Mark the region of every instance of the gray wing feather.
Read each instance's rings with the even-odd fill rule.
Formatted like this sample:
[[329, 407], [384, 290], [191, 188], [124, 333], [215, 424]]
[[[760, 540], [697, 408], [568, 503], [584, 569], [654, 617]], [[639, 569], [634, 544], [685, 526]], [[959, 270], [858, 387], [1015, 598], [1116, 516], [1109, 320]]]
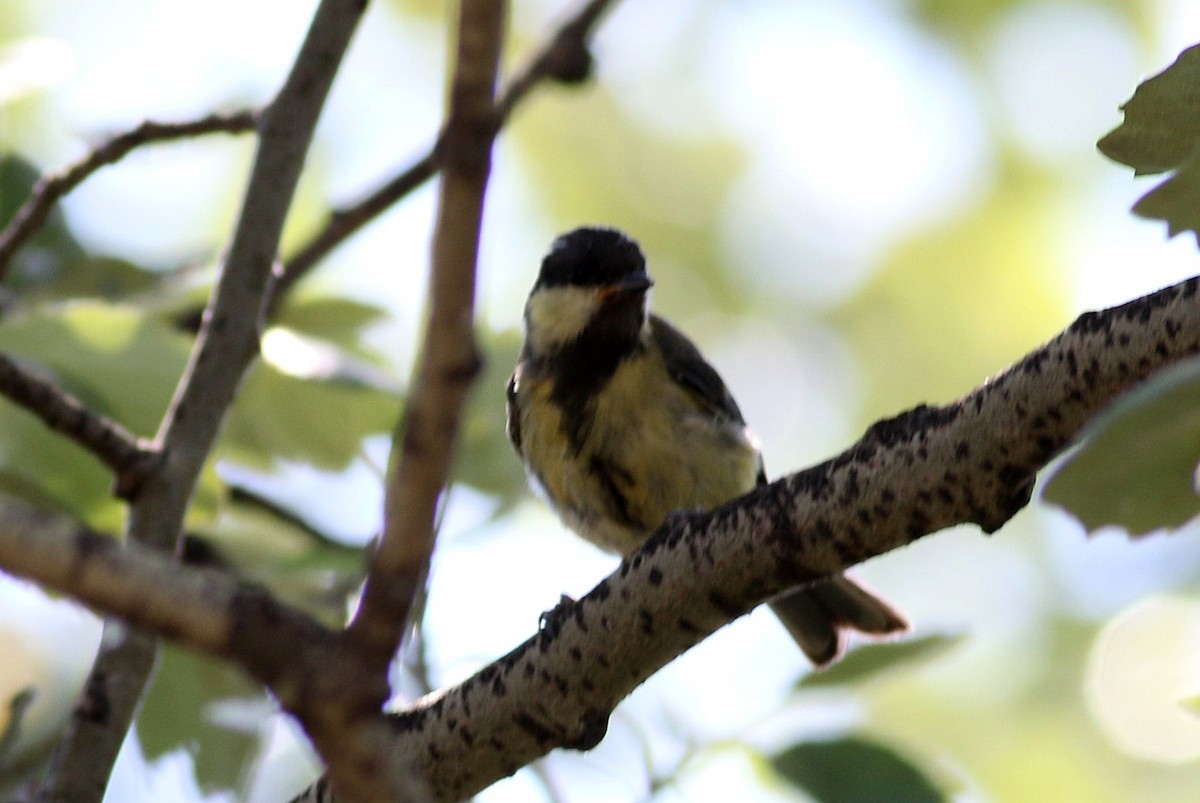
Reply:
[[[735, 400], [718, 373], [706, 360], [696, 346], [684, 335], [665, 320], [655, 315], [651, 315], [650, 322], [652, 338], [662, 352], [672, 379], [691, 393], [694, 398], [716, 418], [734, 421], [739, 424], [745, 424], [744, 418]], [[762, 485], [768, 482], [761, 461], [757, 483]]]

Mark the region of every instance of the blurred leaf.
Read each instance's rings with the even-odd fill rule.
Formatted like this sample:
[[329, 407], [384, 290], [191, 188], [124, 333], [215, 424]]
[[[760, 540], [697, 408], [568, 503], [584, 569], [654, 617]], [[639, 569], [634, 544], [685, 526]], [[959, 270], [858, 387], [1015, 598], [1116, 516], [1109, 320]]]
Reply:
[[[53, 281], [71, 264], [83, 258], [84, 252], [68, 229], [60, 209], [55, 207], [40, 228], [16, 254], [5, 278], [6, 287], [17, 293]], [[6, 227], [29, 197], [40, 176], [40, 171], [29, 162], [16, 155], [0, 155], [0, 228]]]
[[1071, 512], [1090, 532], [1107, 525], [1121, 526], [1132, 535], [1181, 526], [1200, 512], [1200, 500], [1195, 493], [1195, 474], [1200, 456], [1200, 361], [1192, 360], [1167, 370], [1122, 396], [1090, 424], [1083, 434], [1083, 445], [1059, 463], [1043, 487], [1042, 498]]
[[62, 271], [52, 282], [32, 289], [34, 296], [29, 293], [22, 294], [22, 300], [27, 301], [33, 296], [48, 300], [63, 300], [92, 297], [117, 302], [159, 288], [169, 274], [152, 272], [124, 260], [107, 257], [89, 257], [73, 265], [71, 269]]
[[[155, 433], [186, 360], [189, 339], [135, 308], [96, 301], [82, 301], [65, 304], [47, 304], [0, 319], [0, 351], [33, 361], [83, 403], [145, 437]], [[0, 487], [42, 506], [49, 502], [103, 530], [120, 529], [123, 507], [111, 497], [111, 473], [98, 460], [66, 438], [50, 431], [33, 415], [9, 403], [0, 404]]]
[[194, 528], [193, 532], [219, 556], [221, 564], [246, 581], [263, 584], [284, 602], [298, 606], [334, 628], [345, 624], [347, 596], [356, 589], [364, 574], [366, 565], [362, 549], [343, 545], [317, 531], [295, 514], [266, 499], [253, 500], [236, 487], [226, 500], [215, 518]]
[[772, 759], [772, 764], [776, 771], [791, 783], [821, 803], [935, 803], [949, 799], [947, 795], [936, 787], [922, 771], [890, 749], [857, 737], [849, 737], [825, 742], [813, 742], [794, 745]]
[[41, 422], [23, 411], [7, 408], [0, 411], [0, 480], [0, 492], [44, 509], [68, 513], [98, 531], [112, 533], [119, 532], [124, 522], [124, 506], [110, 494], [112, 477], [108, 469], [84, 449], [46, 429]]
[[113, 418], [141, 436], [154, 434], [186, 362], [191, 340], [134, 307], [94, 301], [79, 301], [61, 304], [46, 304], [21, 315], [11, 315], [0, 321], [0, 349], [12, 355], [30, 358], [50, 368], [68, 390], [98, 411]]
[[1195, 696], [1180, 701], [1180, 705], [1184, 708], [1184, 710], [1196, 716], [1200, 716], [1200, 696]]
[[901, 669], [941, 654], [964, 640], [963, 635], [932, 635], [896, 642], [864, 645], [851, 651], [829, 669], [819, 672], [810, 673], [797, 682], [796, 688], [826, 687], [862, 683], [890, 670]]
[[[654, 295], [659, 310], [695, 309], [699, 297], [714, 305], [745, 306], [747, 299], [741, 279], [725, 269], [719, 245], [720, 217], [729, 193], [745, 163], [742, 146], [733, 136], [713, 135], [703, 138], [671, 137], [653, 129], [599, 85], [585, 92], [553, 91], [523, 109], [508, 129], [509, 141], [517, 147], [522, 169], [536, 182], [545, 208], [553, 211], [555, 229], [568, 229], [587, 222], [618, 226], [636, 236], [651, 261], [650, 270], [659, 283]], [[681, 80], [692, 80], [686, 66], [680, 66]], [[531, 284], [536, 264], [528, 265]]]
[[[161, 283], [162, 276], [121, 259], [89, 256], [70, 232], [60, 209], [55, 207], [39, 229], [17, 253], [5, 278], [5, 286], [23, 303], [81, 298], [127, 299], [130, 295], [153, 289]], [[36, 168], [18, 156], [0, 157], [0, 228], [5, 227], [27, 199], [40, 176]]]
[[379, 356], [363, 346], [360, 340], [361, 330], [386, 318], [386, 311], [378, 307], [351, 299], [330, 297], [292, 298], [284, 305], [274, 320], [275, 325], [292, 329], [302, 334], [327, 341], [350, 353], [378, 362]]
[[279, 459], [303, 462], [325, 469], [343, 469], [358, 454], [361, 442], [367, 435], [392, 431], [398, 416], [400, 403], [396, 395], [366, 385], [344, 382], [304, 379], [288, 375], [261, 361], [251, 367], [225, 429], [220, 448], [222, 457], [233, 459], [254, 467], [269, 467], [272, 462]]
[[445, 18], [445, 5], [439, 0], [390, 0], [390, 6], [406, 16], [425, 18], [431, 21], [444, 22]]
[[1124, 113], [1124, 122], [1099, 141], [1098, 148], [1109, 158], [1132, 167], [1137, 175], [1159, 173], [1176, 168], [1191, 157], [1200, 141], [1200, 46], [1194, 46], [1182, 52], [1175, 62], [1162, 72], [1141, 83], [1131, 98], [1121, 108]]
[[243, 672], [227, 662], [164, 644], [158, 668], [137, 719], [137, 732], [147, 758], [152, 761], [170, 751], [184, 749], [194, 757], [197, 780], [203, 790], [235, 789], [255, 759], [259, 740], [257, 732], [233, 729], [214, 723], [209, 715], [213, 702], [227, 700], [245, 700], [247, 705], [271, 706], [267, 697], [257, 685], [248, 680]]
[[505, 390], [521, 346], [521, 334], [511, 331], [486, 335], [483, 347], [486, 356], [484, 371], [475, 385], [464, 416], [462, 433], [453, 471], [454, 479], [496, 497], [500, 503], [499, 514], [520, 500], [526, 492], [525, 472], [506, 432]]
[[1019, 174], [1003, 182], [986, 202], [940, 227], [917, 233], [895, 249], [859, 293], [829, 315], [852, 345], [868, 391], [860, 418], [866, 422], [916, 404], [952, 400], [1036, 345], [1059, 325], [1067, 305], [1057, 258], [1049, 246], [1062, 236], [1055, 221], [1060, 219], [1053, 186], [1034, 175]]

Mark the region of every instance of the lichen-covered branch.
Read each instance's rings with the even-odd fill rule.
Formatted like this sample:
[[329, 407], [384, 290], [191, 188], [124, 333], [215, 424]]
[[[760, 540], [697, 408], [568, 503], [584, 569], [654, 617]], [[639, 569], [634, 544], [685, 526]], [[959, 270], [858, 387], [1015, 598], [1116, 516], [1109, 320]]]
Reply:
[[[955, 524], [975, 523], [992, 532], [1027, 503], [1034, 476], [1112, 399], [1166, 366], [1200, 353], [1200, 277], [1116, 308], [1083, 315], [1062, 334], [952, 405], [918, 408], [873, 425], [858, 443], [834, 459], [761, 488], [710, 513], [674, 516], [621, 567], [578, 602], [561, 605], [530, 640], [458, 686], [430, 695], [398, 715], [384, 715], [375, 703], [383, 687], [373, 654], [266, 596], [218, 574], [180, 566], [162, 554], [134, 544], [125, 548], [62, 520], [12, 503], [0, 508], [0, 565], [145, 629], [236, 661], [267, 685], [310, 729], [331, 766], [330, 780], [308, 791], [344, 801], [383, 799], [459, 800], [470, 796], [556, 747], [587, 749], [602, 739], [612, 708], [651, 674], [717, 629], [776, 595]], [[331, 722], [341, 723], [340, 744], [331, 748], [319, 737], [332, 738]]]
[[1082, 316], [1061, 335], [953, 405], [919, 408], [872, 426], [858, 443], [833, 460], [777, 481], [710, 513], [672, 517], [642, 548], [584, 598], [557, 610], [538, 634], [461, 685], [431, 696], [396, 718], [396, 752], [426, 758], [434, 801], [464, 800], [556, 747], [589, 748], [603, 736], [612, 707], [654, 672], [723, 625], [789, 588], [826, 576], [947, 527], [968, 522], [994, 532], [1028, 501], [1034, 477], [1112, 398], [1167, 365], [1200, 352], [1200, 279], [1193, 279], [1121, 307]]

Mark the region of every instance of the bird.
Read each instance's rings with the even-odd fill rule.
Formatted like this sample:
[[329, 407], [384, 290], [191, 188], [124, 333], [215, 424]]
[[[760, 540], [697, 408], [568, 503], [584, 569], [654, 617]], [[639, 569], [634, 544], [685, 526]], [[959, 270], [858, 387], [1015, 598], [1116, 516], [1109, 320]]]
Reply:
[[[673, 512], [712, 509], [767, 483], [761, 449], [726, 384], [693, 342], [665, 319], [648, 311], [652, 283], [640, 245], [617, 228], [584, 226], [557, 237], [543, 261], [524, 308], [524, 341], [506, 391], [507, 432], [531, 482], [568, 528], [603, 550], [628, 558]], [[844, 573], [772, 599], [771, 607], [812, 664], [823, 669], [842, 657], [850, 629], [878, 637], [904, 632], [909, 626], [902, 614]]]

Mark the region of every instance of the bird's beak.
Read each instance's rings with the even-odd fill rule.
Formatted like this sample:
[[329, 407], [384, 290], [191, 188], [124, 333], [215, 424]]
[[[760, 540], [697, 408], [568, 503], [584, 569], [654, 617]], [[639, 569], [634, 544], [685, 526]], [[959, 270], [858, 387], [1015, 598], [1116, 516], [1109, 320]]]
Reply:
[[600, 288], [598, 292], [600, 299], [605, 300], [617, 296], [645, 292], [653, 286], [653, 280], [645, 273], [627, 275], [617, 282]]

